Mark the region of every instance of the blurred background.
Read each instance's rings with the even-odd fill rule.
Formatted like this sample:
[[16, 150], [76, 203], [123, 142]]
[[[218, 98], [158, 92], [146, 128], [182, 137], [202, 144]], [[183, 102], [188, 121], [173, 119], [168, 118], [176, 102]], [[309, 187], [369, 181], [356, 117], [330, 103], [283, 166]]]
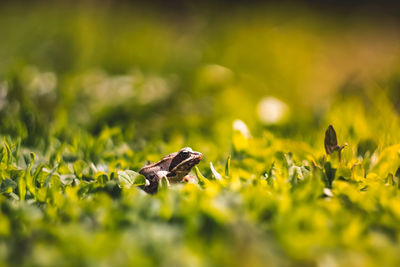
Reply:
[[[195, 4], [184, 1], [155, 1], [151, 3], [122, 1], [2, 1], [0, 5], [0, 128], [2, 135], [20, 136], [24, 145], [39, 147], [50, 134], [64, 141], [79, 130], [97, 134], [105, 127], [120, 127], [125, 137], [133, 147], [140, 149], [151, 140], [167, 141], [177, 139], [195, 146], [202, 140], [212, 140], [217, 147], [228, 148], [231, 142], [224, 133], [230, 133], [233, 121], [239, 119], [246, 123], [255, 134], [266, 128], [278, 135], [306, 140], [312, 145], [315, 137], [309, 130], [325, 126], [332, 104], [355, 98], [357, 103], [366, 107], [366, 112], [376, 112], [371, 103], [378, 99], [390, 106], [390, 110], [400, 110], [400, 37], [397, 5], [388, 2], [362, 1], [331, 1], [321, 5], [318, 1], [278, 2], [261, 3], [257, 2], [220, 1]], [[343, 116], [356, 112], [356, 108]], [[391, 124], [382, 117], [383, 123]]]

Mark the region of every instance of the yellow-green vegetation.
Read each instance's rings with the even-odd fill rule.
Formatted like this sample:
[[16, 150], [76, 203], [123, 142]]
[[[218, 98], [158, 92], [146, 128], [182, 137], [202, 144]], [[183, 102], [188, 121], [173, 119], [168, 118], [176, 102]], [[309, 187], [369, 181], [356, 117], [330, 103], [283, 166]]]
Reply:
[[[233, 9], [226, 14], [202, 11], [189, 15], [176, 16], [152, 9], [115, 6], [70, 5], [59, 3], [57, 7], [6, 5], [0, 9], [0, 240], [0, 265], [37, 266], [400, 266], [400, 125], [399, 112], [400, 56], [398, 27], [394, 24], [368, 19], [361, 16], [337, 19], [297, 7], [287, 13], [277, 7]], [[202, 153], [205, 158], [192, 170], [193, 182], [160, 186], [158, 194], [149, 195], [139, 188], [146, 180], [136, 172], [149, 161], [154, 162], [186, 145]], [[325, 133], [330, 124], [335, 127], [338, 144], [330, 139], [328, 156], [324, 147]]]

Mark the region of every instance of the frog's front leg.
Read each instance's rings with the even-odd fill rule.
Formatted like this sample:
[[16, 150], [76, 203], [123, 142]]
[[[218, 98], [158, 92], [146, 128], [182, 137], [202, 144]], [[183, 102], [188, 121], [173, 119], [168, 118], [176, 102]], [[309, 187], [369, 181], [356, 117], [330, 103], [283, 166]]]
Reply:
[[144, 187], [143, 190], [148, 193], [150, 194], [154, 194], [157, 193], [159, 185], [161, 181], [161, 179], [166, 179], [168, 187], [169, 186], [170, 186], [169, 182], [166, 176], [169, 173], [166, 171], [160, 171], [156, 173], [154, 173], [150, 178], [149, 176], [148, 180], [150, 184]]

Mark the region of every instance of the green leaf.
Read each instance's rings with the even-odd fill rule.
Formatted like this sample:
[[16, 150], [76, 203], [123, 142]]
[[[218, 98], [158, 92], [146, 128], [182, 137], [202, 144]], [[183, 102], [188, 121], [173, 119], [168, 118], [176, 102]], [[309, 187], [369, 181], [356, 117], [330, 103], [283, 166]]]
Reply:
[[394, 173], [395, 173], [400, 164], [400, 144], [396, 144], [396, 145], [389, 146], [384, 149], [379, 153], [378, 158], [378, 162], [371, 168], [371, 172], [373, 172], [383, 177], [385, 177], [389, 172]]
[[392, 173], [389, 173], [387, 177], [386, 178], [385, 182], [389, 185], [393, 185], [392, 186], [396, 184], [394, 180], [394, 177]]
[[326, 180], [326, 185], [328, 188], [332, 188], [332, 183], [335, 178], [336, 170], [336, 168], [332, 168], [331, 164], [330, 162], [326, 162], [324, 165], [325, 174]]
[[104, 187], [105, 192], [106, 192], [113, 198], [119, 198], [121, 195], [121, 190], [122, 190], [118, 184], [116, 180], [111, 180], [107, 182]]
[[25, 175], [21, 176], [20, 176], [18, 180], [18, 187], [19, 197], [21, 201], [24, 201], [25, 200], [26, 190], [26, 184]]
[[139, 174], [139, 175], [136, 176], [134, 180], [133, 185], [137, 186], [146, 185], [146, 180], [145, 176]]
[[83, 169], [85, 168], [86, 164], [86, 162], [82, 160], [78, 160], [74, 162], [73, 167], [74, 172], [77, 177], [81, 177], [82, 175]]
[[197, 166], [195, 166], [195, 173], [197, 178], [199, 182], [199, 185], [204, 186], [208, 184], [209, 182], [207, 178], [202, 175]]
[[[52, 178], [55, 173], [56, 175], [56, 172], [59, 166], [59, 164], [57, 164], [48, 174], [44, 182], [43, 187], [48, 187], [50, 184]], [[58, 172], [57, 175], [59, 176]]]
[[231, 172], [230, 170], [231, 156], [229, 155], [226, 161], [225, 168], [225, 176], [229, 177]]
[[158, 192], [162, 192], [168, 190], [169, 186], [169, 184], [168, 180], [164, 175], [159, 182], [158, 191]]
[[127, 187], [145, 185], [146, 183], [146, 178], [142, 175], [134, 171], [130, 170], [127, 170], [123, 171], [118, 171], [118, 178], [121, 183], [124, 187]]
[[352, 170], [349, 168], [343, 167], [339, 167], [339, 169], [338, 167], [335, 174], [333, 175], [340, 178], [340, 177], [346, 180], [349, 180], [351, 178], [352, 174]]
[[105, 184], [109, 179], [108, 175], [104, 172], [97, 172], [95, 175], [95, 179], [101, 184]]
[[29, 158], [28, 167], [25, 171], [25, 179], [27, 188], [35, 197], [36, 193], [36, 189], [35, 185], [34, 176], [31, 175], [32, 165], [33, 167], [34, 160], [36, 157], [35, 153], [31, 152], [29, 155]]
[[371, 156], [378, 146], [376, 142], [374, 140], [370, 139], [366, 139], [359, 141], [359, 142], [357, 146], [357, 155], [364, 158], [368, 152], [369, 157], [370, 156]]
[[12, 154], [11, 149], [6, 139], [7, 138], [3, 138], [3, 146], [5, 151], [5, 155], [3, 157], [5, 163], [7, 164], [11, 163], [12, 158]]
[[7, 178], [1, 182], [0, 189], [0, 193], [9, 193], [13, 191], [18, 186], [16, 182], [8, 178]]

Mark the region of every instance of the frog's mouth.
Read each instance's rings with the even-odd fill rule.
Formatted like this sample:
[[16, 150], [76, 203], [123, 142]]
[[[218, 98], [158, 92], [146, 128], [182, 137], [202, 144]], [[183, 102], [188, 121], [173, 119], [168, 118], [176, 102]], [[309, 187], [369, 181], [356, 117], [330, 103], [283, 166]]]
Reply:
[[203, 157], [204, 156], [200, 153], [199, 152], [197, 156], [198, 162], [197, 163], [201, 161]]

